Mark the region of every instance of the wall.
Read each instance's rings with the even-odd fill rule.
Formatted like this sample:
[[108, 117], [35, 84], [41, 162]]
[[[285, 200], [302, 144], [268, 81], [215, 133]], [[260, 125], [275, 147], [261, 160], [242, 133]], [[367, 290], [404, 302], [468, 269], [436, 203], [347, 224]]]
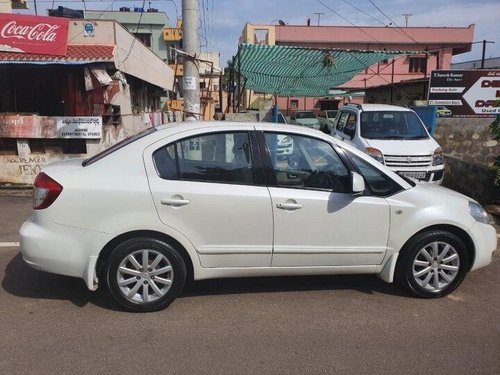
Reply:
[[[163, 27], [168, 26], [168, 18], [166, 14], [162, 12], [143, 12], [145, 13], [135, 12], [107, 11], [103, 13], [102, 11], [85, 11], [85, 19], [115, 20], [123, 25], [132, 33], [146, 33], [151, 34], [151, 48], [155, 54], [165, 60], [168, 58], [167, 51], [167, 47], [163, 39]], [[141, 20], [138, 30], [139, 19]]]
[[0, 0], [0, 13], [12, 13], [12, 5], [11, 0]]
[[444, 185], [461, 192], [477, 200], [483, 204], [500, 200], [500, 187], [494, 186], [495, 173], [493, 166], [495, 156], [500, 155], [500, 143], [494, 139], [488, 127], [494, 118], [439, 118], [437, 124], [435, 138], [444, 150], [446, 164]]

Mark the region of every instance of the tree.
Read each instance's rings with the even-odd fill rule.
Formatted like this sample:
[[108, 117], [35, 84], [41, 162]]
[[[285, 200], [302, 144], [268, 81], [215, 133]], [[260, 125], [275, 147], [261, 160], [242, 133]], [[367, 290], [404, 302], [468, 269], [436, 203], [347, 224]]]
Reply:
[[[490, 129], [494, 136], [494, 140], [500, 141], [500, 114], [498, 115], [497, 115], [495, 120], [490, 124]], [[497, 171], [497, 173], [495, 183], [498, 186], [500, 186], [500, 155], [497, 155], [496, 158], [494, 165]], [[496, 100], [495, 107], [500, 107], [500, 100]]]

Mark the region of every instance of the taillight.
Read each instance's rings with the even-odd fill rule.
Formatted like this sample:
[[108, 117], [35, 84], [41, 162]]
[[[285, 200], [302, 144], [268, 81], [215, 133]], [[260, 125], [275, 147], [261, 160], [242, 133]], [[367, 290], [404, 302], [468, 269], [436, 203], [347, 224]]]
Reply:
[[60, 194], [62, 192], [63, 188], [60, 184], [44, 173], [38, 174], [35, 180], [34, 185], [33, 204], [33, 208], [38, 210], [47, 208], [55, 201]]

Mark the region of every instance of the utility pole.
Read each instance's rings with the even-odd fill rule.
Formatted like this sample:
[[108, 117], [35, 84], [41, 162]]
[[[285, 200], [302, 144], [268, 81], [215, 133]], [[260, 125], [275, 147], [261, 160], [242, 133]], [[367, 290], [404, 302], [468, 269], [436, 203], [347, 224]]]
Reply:
[[484, 69], [485, 62], [486, 44], [489, 43], [495, 43], [492, 41], [483, 40], [482, 43], [483, 44], [482, 51], [481, 68], [482, 69]]
[[413, 15], [414, 14], [410, 14], [406, 13], [401, 15], [405, 17], [405, 27], [408, 27], [408, 23], [409, 17]]
[[314, 12], [314, 15], [315, 13], [318, 17], [318, 21], [317, 25], [320, 26], [320, 19], [321, 15], [323, 15], [326, 13], [318, 12]]
[[195, 57], [198, 52], [198, 19], [199, 15], [198, 0], [182, 0], [183, 36], [183, 46], [184, 52], [188, 55], [184, 56], [183, 67], [184, 72], [183, 79], [184, 110], [187, 121], [192, 121], [199, 120], [200, 112], [200, 97], [199, 74], [198, 66]]

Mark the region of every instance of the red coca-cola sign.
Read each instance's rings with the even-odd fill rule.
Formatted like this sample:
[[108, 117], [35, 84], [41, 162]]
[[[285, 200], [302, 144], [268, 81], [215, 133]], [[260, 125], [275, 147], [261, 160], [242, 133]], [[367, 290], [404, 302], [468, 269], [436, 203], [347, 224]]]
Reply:
[[44, 54], [62, 56], [66, 55], [69, 21], [67, 18], [35, 16], [10, 14], [6, 13], [0, 13], [0, 51], [23, 53]]

